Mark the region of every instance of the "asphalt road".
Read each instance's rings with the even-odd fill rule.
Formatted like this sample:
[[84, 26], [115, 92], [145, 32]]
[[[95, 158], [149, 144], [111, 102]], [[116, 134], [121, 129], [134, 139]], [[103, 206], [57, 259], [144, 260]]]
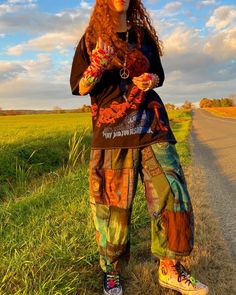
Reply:
[[192, 130], [192, 142], [193, 160], [197, 166], [201, 167], [203, 175], [207, 180], [207, 188], [210, 193], [212, 208], [217, 216], [223, 235], [227, 242], [233, 258], [236, 263], [236, 119], [228, 119], [217, 117], [201, 109], [194, 110]]

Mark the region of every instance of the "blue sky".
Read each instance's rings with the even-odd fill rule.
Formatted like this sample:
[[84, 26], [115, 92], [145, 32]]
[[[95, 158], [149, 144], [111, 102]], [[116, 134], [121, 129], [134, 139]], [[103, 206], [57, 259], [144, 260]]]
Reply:
[[[6, 0], [0, 2], [0, 107], [4, 109], [51, 109], [57, 106], [64, 108], [74, 108], [90, 102], [89, 96], [81, 97], [72, 96], [70, 91], [69, 82], [70, 69], [75, 47], [87, 26], [94, 3], [93, 1], [73, 1]], [[162, 98], [164, 102], [181, 103], [187, 100], [197, 102], [203, 97], [219, 98], [228, 96], [236, 93], [236, 6], [235, 1], [222, 1], [212, 0], [194, 1], [190, 0], [172, 1], [144, 0], [144, 4], [151, 16], [154, 25], [165, 46], [165, 54], [162, 58], [166, 79], [162, 87], [156, 89]]]

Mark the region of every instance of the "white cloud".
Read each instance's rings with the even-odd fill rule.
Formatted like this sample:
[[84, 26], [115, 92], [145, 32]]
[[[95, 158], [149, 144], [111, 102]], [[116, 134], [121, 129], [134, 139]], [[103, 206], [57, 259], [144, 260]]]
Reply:
[[9, 0], [6, 2], [13, 4], [21, 4], [30, 3], [34, 3], [38, 1], [36, 0]]
[[[82, 2], [80, 6], [76, 9], [66, 10], [59, 13], [53, 14], [41, 11], [37, 9], [33, 9], [30, 11], [22, 9], [18, 12], [14, 14], [5, 14], [1, 16], [0, 21], [0, 33], [12, 32], [15, 33], [19, 32], [39, 34], [54, 32], [63, 32], [72, 30], [80, 27], [84, 24], [88, 22], [89, 17], [91, 10], [91, 5], [82, 4], [86, 2]], [[0, 13], [1, 11], [1, 4], [0, 6]]]
[[61, 32], [49, 33], [37, 38], [33, 39], [29, 41], [9, 48], [7, 52], [10, 55], [20, 55], [25, 51], [44, 51], [49, 52], [57, 50], [64, 55], [66, 48], [71, 47], [72, 44], [75, 44], [78, 39], [77, 32], [75, 31], [71, 31], [70, 34], [66, 32]]
[[29, 9], [34, 8], [37, 6], [36, 0], [7, 0], [9, 1], [5, 1], [4, 3], [0, 5], [0, 15], [15, 13], [19, 11], [21, 11], [25, 9]]
[[213, 14], [206, 23], [206, 27], [213, 27], [213, 31], [209, 34], [207, 38], [203, 48], [204, 52], [218, 60], [222, 61], [223, 60], [228, 60], [232, 59], [235, 60], [236, 58], [236, 10], [233, 6], [220, 6], [213, 11]]
[[208, 27], [212, 27], [217, 31], [224, 29], [227, 27], [231, 27], [236, 25], [236, 10], [234, 7], [230, 6], [220, 6], [214, 10], [213, 14], [207, 22], [206, 25]]
[[20, 75], [22, 73], [26, 72], [26, 71], [25, 67], [18, 63], [14, 63], [7, 61], [0, 61], [0, 83], [4, 81], [13, 79]]
[[203, 0], [205, 1], [201, 1], [200, 4], [202, 6], [208, 6], [215, 5], [218, 3], [214, 0]]
[[182, 5], [182, 3], [178, 1], [174, 1], [176, 2], [171, 2], [165, 5], [164, 9], [166, 12], [170, 12], [178, 10]]
[[50, 52], [55, 50], [63, 54], [65, 54], [69, 48], [76, 45], [80, 39], [84, 31], [87, 24], [91, 8], [84, 0], [77, 9], [64, 11], [56, 14], [51, 14], [42, 12], [35, 10], [31, 13], [27, 13], [25, 12], [14, 15], [14, 17], [7, 15], [3, 16], [0, 20], [0, 32], [16, 32], [24, 31], [35, 35], [40, 33], [41, 36], [34, 38], [30, 40], [7, 48], [7, 54], [12, 55], [20, 55], [26, 51], [38, 51]]
[[222, 32], [220, 32], [209, 37], [204, 46], [204, 52], [205, 52], [211, 56], [213, 56], [218, 60], [222, 61], [223, 60], [233, 59], [236, 60], [236, 27], [234, 28], [230, 28]]
[[50, 55], [46, 54], [38, 54], [34, 60], [12, 61], [8, 61], [0, 60], [0, 81], [1, 87], [6, 81], [17, 80], [23, 80], [25, 79], [29, 81], [33, 79], [40, 80], [38, 79], [43, 79], [47, 77], [48, 76], [44, 74], [51, 71], [53, 64]]
[[170, 2], [165, 5], [160, 11], [159, 9], [159, 14], [162, 16], [166, 17], [171, 16], [173, 16], [179, 13], [180, 8], [182, 7], [182, 3], [178, 1], [174, 1], [176, 2]]
[[183, 54], [193, 49], [194, 47], [199, 46], [199, 30], [186, 27], [187, 26], [181, 26], [177, 27], [171, 32], [168, 35], [164, 36], [164, 44], [166, 49], [166, 53], [169, 55]]

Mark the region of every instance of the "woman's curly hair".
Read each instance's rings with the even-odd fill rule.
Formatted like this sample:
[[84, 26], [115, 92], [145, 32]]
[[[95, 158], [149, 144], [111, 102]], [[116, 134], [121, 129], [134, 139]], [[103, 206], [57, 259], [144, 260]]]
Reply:
[[[126, 49], [126, 44], [116, 33], [115, 28], [118, 26], [117, 21], [113, 14], [113, 12], [109, 6], [109, 0], [96, 0], [96, 2], [92, 14], [90, 18], [89, 24], [85, 32], [85, 41], [88, 54], [90, 55], [95, 47], [99, 36], [100, 36], [105, 43], [112, 46], [117, 54], [113, 58], [110, 68], [118, 67], [122, 67], [124, 60], [125, 53]], [[141, 46], [142, 28], [145, 28], [149, 34], [156, 44], [159, 54], [163, 56], [163, 45], [162, 41], [158, 37], [156, 31], [152, 25], [151, 20], [148, 13], [140, 0], [130, 0], [129, 7], [127, 11], [127, 22], [131, 25], [134, 30], [136, 34], [137, 46], [139, 49]]]

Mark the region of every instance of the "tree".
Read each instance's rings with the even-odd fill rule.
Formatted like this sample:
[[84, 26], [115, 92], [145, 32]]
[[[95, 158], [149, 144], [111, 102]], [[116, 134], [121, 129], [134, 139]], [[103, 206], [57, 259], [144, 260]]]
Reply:
[[167, 110], [175, 110], [175, 105], [171, 103], [169, 103], [165, 104], [166, 111]]
[[61, 113], [65, 113], [65, 111], [61, 108], [57, 106], [53, 107], [54, 114], [55, 113], [59, 113], [57, 114]]
[[83, 105], [82, 110], [82, 112], [90, 112], [91, 111], [91, 107], [88, 105]]
[[207, 98], [203, 98], [200, 102], [200, 108], [203, 108], [212, 107], [213, 101], [211, 99]]
[[231, 95], [230, 93], [228, 97], [232, 100], [233, 104], [233, 106], [236, 105], [236, 93], [232, 93]]
[[221, 101], [221, 105], [222, 107], [226, 107], [233, 106], [233, 100], [229, 98], [222, 98]]
[[181, 107], [182, 109], [191, 110], [193, 109], [193, 103], [189, 101], [186, 100], [182, 106]]
[[213, 101], [212, 106], [215, 107], [221, 107], [221, 100], [219, 99], [213, 99]]

